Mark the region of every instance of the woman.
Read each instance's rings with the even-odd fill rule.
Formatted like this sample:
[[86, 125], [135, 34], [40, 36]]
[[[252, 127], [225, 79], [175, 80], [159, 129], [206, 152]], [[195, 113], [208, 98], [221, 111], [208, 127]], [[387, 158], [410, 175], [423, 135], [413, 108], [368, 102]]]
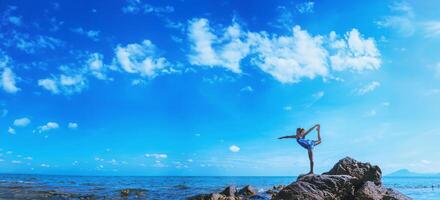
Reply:
[[[313, 151], [314, 146], [318, 145], [321, 143], [320, 130], [320, 126], [321, 125], [317, 124], [316, 125], [312, 127], [306, 131], [302, 128], [297, 128], [296, 133], [296, 135], [288, 136], [284, 136], [277, 139], [293, 138], [297, 138], [296, 139], [299, 145], [308, 150], [308, 154], [310, 163], [310, 172], [307, 174], [311, 174], [315, 173], [313, 171], [314, 164], [313, 159]], [[318, 140], [313, 140], [305, 139], [305, 136], [315, 129], [316, 128], [318, 136]]]

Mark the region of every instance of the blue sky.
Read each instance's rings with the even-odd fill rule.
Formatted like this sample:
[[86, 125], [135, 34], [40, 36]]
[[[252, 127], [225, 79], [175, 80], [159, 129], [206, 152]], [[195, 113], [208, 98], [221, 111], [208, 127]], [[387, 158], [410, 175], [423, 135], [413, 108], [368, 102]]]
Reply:
[[203, 1], [154, 1], [128, 0], [109, 3], [102, 1], [75, 2], [69, 1], [41, 1], [37, 4], [21, 1], [1, 1], [0, 10], [0, 172], [97, 175], [295, 175], [308, 171], [307, 153], [293, 140], [276, 140], [277, 137], [293, 133], [297, 127], [308, 127], [321, 123], [323, 143], [315, 149], [316, 172], [326, 171], [340, 158], [347, 156], [380, 165], [385, 173], [404, 168], [421, 172], [440, 172], [439, 149], [440, 129], [438, 117], [440, 113], [440, 22], [438, 1], [343, 1], [336, 3], [328, 1], [226, 1], [219, 3]]

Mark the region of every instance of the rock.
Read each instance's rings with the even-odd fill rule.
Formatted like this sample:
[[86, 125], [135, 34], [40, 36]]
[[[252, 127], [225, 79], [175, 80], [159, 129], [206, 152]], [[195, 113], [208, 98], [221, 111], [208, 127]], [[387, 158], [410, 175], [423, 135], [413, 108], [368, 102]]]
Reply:
[[389, 200], [408, 200], [410, 199], [399, 192], [392, 189], [389, 189], [385, 188], [381, 185], [379, 186], [370, 181], [368, 181], [362, 185], [362, 187], [357, 190], [356, 195], [356, 200], [380, 200], [384, 199]]
[[255, 190], [252, 186], [248, 185], [244, 187], [240, 190], [239, 189], [238, 196], [240, 196], [249, 197], [255, 195], [256, 195], [256, 191]]
[[328, 172], [324, 173], [321, 175], [306, 175], [298, 177], [297, 181], [285, 187], [272, 198], [277, 200], [300, 199], [328, 200], [332, 199], [341, 200], [350, 200], [354, 199], [359, 200], [408, 200], [410, 198], [394, 190], [386, 188], [381, 184], [381, 171], [379, 167], [366, 163], [359, 162], [351, 158], [347, 157], [334, 164], [336, 165]]
[[270, 189], [264, 192], [270, 196], [270, 198], [272, 198], [281, 190], [286, 186], [283, 185], [277, 185], [279, 186], [274, 186]]
[[410, 198], [393, 189], [385, 188], [382, 184], [381, 178], [382, 174], [381, 169], [377, 166], [366, 163], [359, 162], [351, 158], [347, 157], [336, 163], [330, 171], [319, 175], [302, 175], [298, 177], [296, 181], [287, 186], [278, 186], [268, 190], [262, 194], [257, 194], [254, 188], [248, 185], [238, 191], [234, 186], [229, 186], [220, 193], [215, 193], [199, 195], [189, 198], [193, 200], [236, 200], [259, 199], [268, 199], [263, 196], [269, 195], [272, 200], [296, 200], [300, 199], [315, 200], [410, 200]]
[[357, 179], [353, 177], [345, 175], [309, 175], [302, 177], [298, 180], [282, 189], [273, 199], [283, 200], [296, 199], [314, 199], [318, 200], [331, 199], [354, 199], [354, 191], [355, 189], [353, 184]]
[[266, 200], [266, 198], [262, 196], [258, 195], [255, 195], [251, 196], [245, 199], [250, 200]]
[[253, 199], [261, 199], [265, 197], [258, 196], [255, 190], [252, 186], [248, 185], [240, 189], [237, 193], [237, 188], [233, 186], [229, 186], [224, 189], [221, 193], [214, 193], [197, 195], [189, 198], [187, 199], [191, 200], [232, 200]]
[[362, 185], [361, 188], [358, 189], [356, 193], [356, 199], [361, 200], [381, 200], [383, 195], [386, 191], [386, 189], [380, 186], [378, 186], [374, 183], [370, 181], [368, 181]]
[[380, 185], [381, 183], [381, 178], [382, 174], [381, 170], [378, 166], [374, 165], [372, 165], [369, 163], [365, 163], [359, 162], [349, 157], [346, 157], [346, 158], [339, 160], [334, 166], [331, 170], [323, 174], [332, 175], [349, 175], [358, 179], [359, 179], [358, 184], [361, 185], [361, 184], [366, 182], [367, 181], [371, 181], [375, 183], [376, 185]]
[[147, 190], [143, 189], [135, 188], [127, 188], [125, 189], [121, 189], [119, 192], [121, 197], [126, 198], [134, 196], [136, 198], [142, 198], [146, 197]]
[[216, 193], [212, 193], [210, 194], [204, 194], [198, 195], [188, 198], [188, 200], [239, 200], [242, 198], [234, 197], [228, 197], [222, 194]]
[[281, 190], [286, 186], [284, 185], [280, 185], [276, 186], [272, 186], [274, 187], [271, 189], [276, 190]]
[[411, 200], [411, 198], [410, 198], [396, 190], [389, 188], [387, 188], [387, 190], [385, 194], [384, 193], [384, 198], [382, 199], [387, 200]]
[[234, 197], [237, 192], [237, 191], [236, 187], [233, 186], [229, 186], [225, 188], [220, 194], [225, 195], [227, 197]]

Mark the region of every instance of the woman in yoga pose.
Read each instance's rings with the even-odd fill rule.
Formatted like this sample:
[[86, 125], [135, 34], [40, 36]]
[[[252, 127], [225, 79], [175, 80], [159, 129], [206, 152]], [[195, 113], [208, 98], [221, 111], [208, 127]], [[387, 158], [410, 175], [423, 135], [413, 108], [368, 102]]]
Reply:
[[[313, 169], [314, 165], [313, 156], [313, 151], [314, 146], [318, 145], [321, 143], [320, 130], [320, 126], [321, 125], [317, 124], [316, 125], [312, 127], [306, 131], [305, 130], [304, 128], [297, 128], [296, 133], [296, 135], [286, 136], [284, 136], [277, 139], [294, 138], [296, 139], [298, 144], [302, 146], [304, 148], [308, 150], [308, 154], [310, 163], [310, 172], [307, 174], [312, 174], [314, 173]], [[318, 138], [318, 140], [313, 140], [305, 139], [305, 136], [315, 129], [316, 127]]]

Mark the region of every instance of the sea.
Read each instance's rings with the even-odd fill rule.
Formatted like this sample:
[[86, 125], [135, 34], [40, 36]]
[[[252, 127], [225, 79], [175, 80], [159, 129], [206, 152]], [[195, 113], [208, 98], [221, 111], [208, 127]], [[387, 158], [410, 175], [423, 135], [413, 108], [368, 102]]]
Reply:
[[[169, 176], [161, 177], [135, 176], [137, 177], [121, 176], [70, 176], [48, 175], [28, 175], [0, 174], [0, 199], [72, 199], [159, 199], [166, 199], [175, 200], [184, 199], [198, 194], [215, 192], [219, 192], [228, 185], [233, 185], [239, 187], [250, 185], [254, 187], [265, 199], [269, 197], [263, 193], [267, 190], [278, 185], [287, 185], [296, 180], [296, 177], [231, 177], [227, 176], [215, 177], [175, 177]], [[440, 177], [383, 177], [383, 182], [386, 187], [393, 188], [416, 200], [433, 200], [440, 199]], [[120, 192], [125, 189], [130, 189], [133, 191], [138, 191], [137, 195], [123, 196]]]

